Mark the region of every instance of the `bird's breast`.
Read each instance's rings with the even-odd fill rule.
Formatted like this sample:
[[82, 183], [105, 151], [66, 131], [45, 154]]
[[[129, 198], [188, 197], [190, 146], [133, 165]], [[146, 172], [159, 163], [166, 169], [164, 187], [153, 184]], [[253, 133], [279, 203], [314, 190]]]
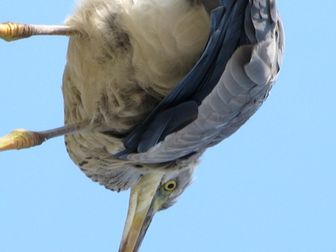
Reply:
[[[109, 170], [114, 170], [124, 167], [124, 172], [128, 166], [114, 159], [112, 154], [123, 149], [121, 141], [123, 135], [145, 118], [148, 114], [191, 68], [198, 59], [207, 40], [209, 29], [209, 17], [203, 7], [192, 5], [186, 1], [173, 1], [175, 5], [165, 4], [161, 1], [147, 0], [133, 2], [127, 1], [110, 1], [97, 0], [83, 2], [67, 23], [81, 31], [82, 35], [70, 38], [66, 65], [63, 78], [63, 89], [65, 112], [65, 124], [71, 124], [87, 120], [91, 122], [90, 130], [66, 137], [67, 148], [70, 155], [77, 165], [89, 168], [91, 176], [98, 176], [101, 172], [99, 167]], [[106, 180], [100, 183], [106, 184]]]

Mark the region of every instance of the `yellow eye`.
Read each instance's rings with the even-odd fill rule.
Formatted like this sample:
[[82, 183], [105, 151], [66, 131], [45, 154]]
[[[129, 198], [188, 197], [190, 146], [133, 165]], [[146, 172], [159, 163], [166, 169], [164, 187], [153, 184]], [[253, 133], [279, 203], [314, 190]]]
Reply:
[[176, 181], [174, 180], [170, 180], [163, 185], [163, 189], [168, 192], [172, 192], [176, 189], [177, 185]]

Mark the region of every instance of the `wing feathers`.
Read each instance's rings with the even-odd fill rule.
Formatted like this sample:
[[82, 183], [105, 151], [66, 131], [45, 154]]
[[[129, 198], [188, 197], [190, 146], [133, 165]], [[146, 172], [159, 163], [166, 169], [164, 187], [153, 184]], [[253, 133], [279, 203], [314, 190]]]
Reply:
[[274, 0], [249, 0], [246, 8], [245, 15], [245, 20], [243, 24], [245, 35], [250, 42], [244, 45], [238, 46], [230, 59], [226, 65], [223, 73], [217, 84], [209, 94], [203, 100], [201, 104], [198, 108], [198, 118], [179, 130], [166, 136], [164, 140], [142, 153], [137, 153], [126, 155], [127, 159], [145, 163], [159, 163], [166, 162], [178, 159], [196, 152], [203, 152], [206, 148], [215, 144], [234, 133], [260, 106], [267, 96], [272, 84], [278, 73], [281, 60], [283, 38], [281, 25], [280, 21], [276, 13]]

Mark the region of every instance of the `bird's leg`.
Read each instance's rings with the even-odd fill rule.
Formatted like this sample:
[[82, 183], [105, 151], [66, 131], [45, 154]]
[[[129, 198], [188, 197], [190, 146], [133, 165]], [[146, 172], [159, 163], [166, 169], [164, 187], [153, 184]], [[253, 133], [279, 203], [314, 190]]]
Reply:
[[68, 134], [73, 134], [82, 130], [86, 129], [89, 123], [87, 122], [83, 122], [77, 124], [64, 126], [62, 127], [49, 130], [36, 132], [37, 131], [30, 131], [23, 129], [19, 129], [15, 130], [8, 134], [0, 138], [0, 151], [10, 150], [14, 150], [14, 149], [18, 150], [35, 146], [42, 144], [45, 141], [52, 138]]
[[0, 38], [1, 38], [7, 41], [12, 41], [36, 35], [63, 35], [68, 36], [76, 34], [80, 34], [79, 31], [69, 26], [61, 25], [40, 25], [24, 24], [8, 22], [9, 23], [0, 23]]

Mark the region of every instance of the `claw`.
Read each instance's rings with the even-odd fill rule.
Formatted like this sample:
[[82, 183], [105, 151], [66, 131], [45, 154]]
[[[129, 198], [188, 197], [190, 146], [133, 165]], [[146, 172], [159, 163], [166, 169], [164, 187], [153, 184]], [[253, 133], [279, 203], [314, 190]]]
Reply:
[[45, 140], [45, 138], [40, 134], [36, 132], [24, 130], [25, 129], [19, 129], [13, 131], [5, 136], [0, 138], [0, 151], [11, 150], [17, 149], [16, 150], [32, 147], [35, 146], [42, 144]]

